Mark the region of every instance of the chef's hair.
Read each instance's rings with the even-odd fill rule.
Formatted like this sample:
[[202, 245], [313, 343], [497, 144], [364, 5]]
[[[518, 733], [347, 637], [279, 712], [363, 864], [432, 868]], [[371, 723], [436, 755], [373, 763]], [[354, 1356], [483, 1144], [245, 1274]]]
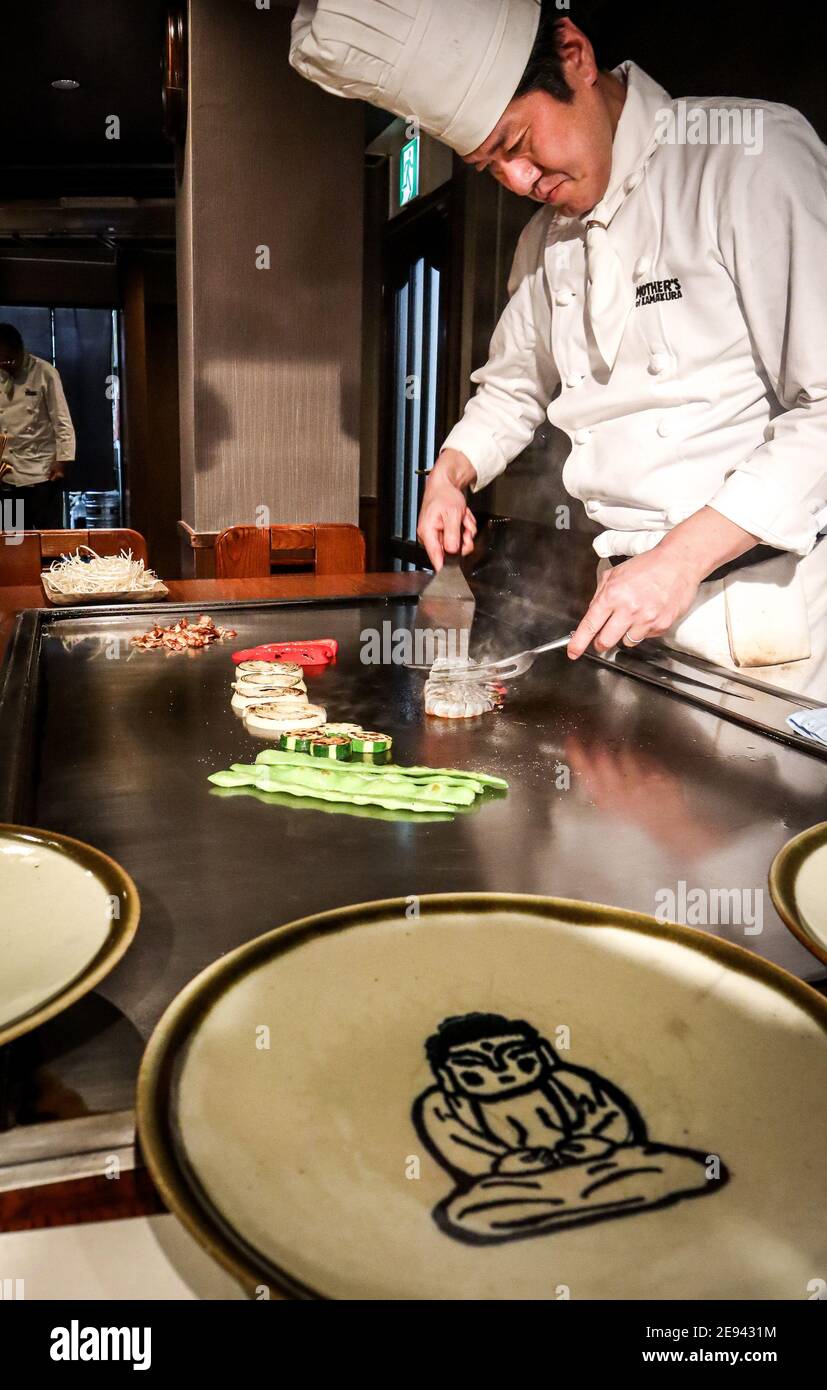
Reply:
[[504, 1016], [492, 1013], [475, 1012], [461, 1016], [447, 1018], [439, 1024], [437, 1032], [429, 1037], [425, 1044], [426, 1057], [435, 1072], [441, 1068], [447, 1060], [450, 1049], [461, 1044], [471, 1044], [493, 1036], [500, 1036], [505, 1034], [521, 1036], [530, 1042], [540, 1042], [540, 1034], [532, 1025], [523, 1020], [508, 1019]]
[[[581, 22], [591, 30], [591, 11], [600, 7], [589, 3], [578, 4], [576, 0], [572, 11], [561, 12], [554, 0], [541, 0], [541, 15], [533, 47], [525, 70], [512, 100], [537, 90], [545, 92], [557, 100], [569, 105], [574, 97], [574, 92], [565, 79], [560, 49], [560, 25], [565, 18], [569, 18], [581, 28]], [[597, 45], [590, 31], [588, 35], [597, 55]]]
[[16, 350], [23, 347], [23, 340], [21, 334], [15, 326], [9, 323], [0, 323], [0, 342], [5, 346]]

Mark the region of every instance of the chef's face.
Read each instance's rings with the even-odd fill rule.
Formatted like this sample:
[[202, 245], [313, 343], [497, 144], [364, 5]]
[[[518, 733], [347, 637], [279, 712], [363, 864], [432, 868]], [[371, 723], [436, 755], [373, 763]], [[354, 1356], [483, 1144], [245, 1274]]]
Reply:
[[5, 372], [12, 376], [16, 376], [21, 370], [24, 352], [22, 347], [14, 347], [0, 341], [0, 372]]
[[564, 216], [579, 216], [591, 210], [607, 190], [611, 168], [613, 138], [625, 91], [622, 82], [597, 68], [591, 44], [570, 21], [565, 20], [562, 52], [563, 72], [575, 98], [567, 104], [542, 91], [534, 91], [512, 101], [487, 140], [464, 159], [480, 171], [488, 171], [515, 194], [557, 207]]
[[458, 1044], [450, 1049], [445, 1066], [454, 1090], [476, 1099], [488, 1099], [514, 1093], [532, 1086], [539, 1080], [544, 1064], [536, 1043], [521, 1036], [505, 1034], [480, 1040], [471, 1044]]

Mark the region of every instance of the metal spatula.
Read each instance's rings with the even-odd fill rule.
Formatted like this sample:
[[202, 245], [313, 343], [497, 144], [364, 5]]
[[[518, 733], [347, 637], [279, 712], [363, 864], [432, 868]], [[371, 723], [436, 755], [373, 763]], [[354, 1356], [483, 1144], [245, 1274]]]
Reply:
[[428, 668], [437, 660], [468, 661], [470, 636], [475, 610], [475, 599], [461, 569], [459, 555], [446, 554], [442, 568], [429, 582], [420, 596], [413, 631], [413, 665]]

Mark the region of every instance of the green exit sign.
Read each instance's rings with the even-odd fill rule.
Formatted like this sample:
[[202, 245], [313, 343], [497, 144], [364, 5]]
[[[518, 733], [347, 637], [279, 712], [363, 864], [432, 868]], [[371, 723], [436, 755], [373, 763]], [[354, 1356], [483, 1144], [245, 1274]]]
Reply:
[[420, 142], [419, 137], [415, 137], [402, 148], [400, 160], [399, 199], [400, 207], [403, 207], [418, 196], [419, 188]]

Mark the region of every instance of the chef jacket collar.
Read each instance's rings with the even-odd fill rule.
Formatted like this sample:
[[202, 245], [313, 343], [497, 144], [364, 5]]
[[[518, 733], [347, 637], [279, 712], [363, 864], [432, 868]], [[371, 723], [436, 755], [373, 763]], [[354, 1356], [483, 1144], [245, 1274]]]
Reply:
[[[627, 93], [614, 135], [610, 177], [606, 192], [595, 206], [616, 210], [615, 205], [624, 195], [624, 182], [630, 175], [643, 167], [656, 144], [657, 125], [663, 109], [672, 105], [672, 99], [668, 92], [633, 61], [627, 59], [611, 71], [613, 76], [626, 83]], [[575, 220], [586, 221], [594, 211], [594, 207]]]

